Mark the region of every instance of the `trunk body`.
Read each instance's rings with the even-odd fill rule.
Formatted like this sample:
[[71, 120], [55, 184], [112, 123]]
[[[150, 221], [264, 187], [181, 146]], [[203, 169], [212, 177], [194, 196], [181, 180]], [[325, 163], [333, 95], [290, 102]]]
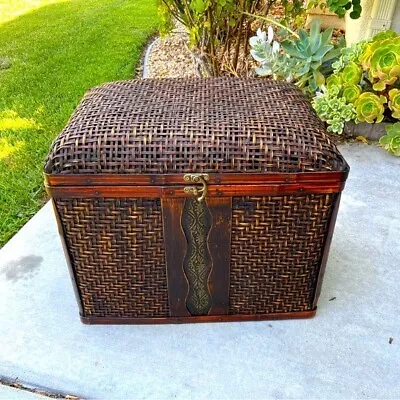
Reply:
[[[348, 166], [321, 128], [321, 124], [296, 89], [286, 84], [264, 83], [260, 80], [218, 79], [186, 81], [196, 90], [173, 91], [167, 96], [163, 85], [181, 87], [186, 83], [174, 81], [139, 83], [134, 81], [106, 85], [89, 92], [52, 148], [46, 164], [46, 187], [52, 198], [83, 322], [88, 323], [149, 323], [225, 321], [312, 317], [315, 313], [340, 198], [349, 170]], [[293, 118], [285, 112], [274, 119], [249, 118], [254, 111], [253, 89], [261, 84], [263, 90], [258, 99], [269, 98], [263, 115], [285, 100], [299, 106]], [[233, 114], [220, 104], [223, 93], [232, 99], [232, 93], [247, 102]], [[156, 88], [164, 99], [157, 101], [157, 107], [149, 106], [152, 92]], [[123, 105], [124, 95], [130, 101], [129, 110]], [[127, 85], [128, 91], [121, 92], [119, 85]], [[183, 96], [183, 101], [176, 101], [177, 94]], [[172, 109], [176, 119], [168, 118]]]

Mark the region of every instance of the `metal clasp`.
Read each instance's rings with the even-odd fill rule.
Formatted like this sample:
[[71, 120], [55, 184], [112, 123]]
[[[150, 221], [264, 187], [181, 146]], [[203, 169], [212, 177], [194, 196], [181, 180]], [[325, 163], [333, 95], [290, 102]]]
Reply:
[[204, 200], [207, 194], [208, 189], [207, 186], [207, 181], [209, 181], [209, 175], [207, 174], [198, 174], [195, 173], [191, 174], [185, 174], [184, 176], [184, 180], [188, 182], [199, 183], [203, 186], [200, 187], [196, 186], [188, 186], [184, 188], [184, 192], [193, 194], [193, 196], [197, 196], [197, 201], [200, 202]]

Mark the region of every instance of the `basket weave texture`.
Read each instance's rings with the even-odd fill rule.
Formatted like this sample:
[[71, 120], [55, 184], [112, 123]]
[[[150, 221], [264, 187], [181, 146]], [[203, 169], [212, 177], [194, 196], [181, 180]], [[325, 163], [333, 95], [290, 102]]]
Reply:
[[257, 197], [234, 197], [232, 208], [232, 231], [230, 283], [230, 314], [244, 314], [290, 312], [311, 310], [313, 301], [323, 247], [326, 237], [326, 231], [336, 194], [308, 194], [299, 196], [294, 195]]
[[68, 246], [85, 315], [89, 316], [138, 317], [162, 317], [168, 315], [168, 302], [165, 254], [162, 230], [163, 230], [160, 199], [80, 199], [56, 199], [56, 206], [64, 227], [66, 241]]
[[181, 79], [124, 81], [104, 84], [89, 91], [78, 107], [64, 130], [54, 143], [46, 163], [45, 171], [49, 174], [105, 174], [207, 172], [296, 172], [341, 170], [344, 166], [342, 158], [326, 133], [324, 127], [299, 89], [290, 84], [259, 79], [210, 78], [206, 79]]

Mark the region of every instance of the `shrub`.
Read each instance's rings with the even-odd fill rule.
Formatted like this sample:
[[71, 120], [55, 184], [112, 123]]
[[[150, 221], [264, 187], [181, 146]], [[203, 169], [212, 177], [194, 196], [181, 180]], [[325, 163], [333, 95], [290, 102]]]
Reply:
[[347, 12], [350, 11], [350, 16], [353, 20], [359, 18], [362, 10], [361, 4], [361, 0], [326, 0], [326, 2], [319, 0], [311, 0], [309, 3], [309, 7], [318, 7], [323, 8], [327, 7], [331, 11], [335, 13], [340, 17], [344, 17]]
[[[258, 18], [270, 20], [269, 15], [272, 10], [279, 5], [283, 8], [283, 18], [279, 23], [287, 27], [297, 28], [304, 20], [306, 6], [304, 0], [244, 0], [159, 0], [159, 11], [161, 23], [161, 32], [165, 33], [173, 27], [172, 19], [176, 19], [186, 26], [190, 34], [190, 42], [195, 54], [196, 61], [204, 67], [204, 74], [211, 74], [216, 75], [226, 72], [233, 74], [246, 73], [248, 66], [247, 60], [249, 39], [254, 33], [256, 27], [253, 21]], [[350, 0], [354, 2], [358, 0]]]
[[[190, 35], [190, 43], [199, 62], [205, 69], [205, 74], [217, 75], [225, 71], [237, 74], [240, 68], [246, 68], [246, 57], [240, 57], [241, 52], [247, 55], [249, 38], [252, 33], [252, 23], [255, 15], [267, 15], [276, 5], [277, 0], [212, 0], [159, 0], [159, 12], [162, 24], [161, 29], [162, 33], [166, 33], [173, 25], [170, 20], [176, 19], [186, 26]], [[305, 14], [305, 8], [302, 0], [280, 0], [284, 11], [285, 25], [294, 24]], [[243, 62], [239, 66], [241, 58]]]

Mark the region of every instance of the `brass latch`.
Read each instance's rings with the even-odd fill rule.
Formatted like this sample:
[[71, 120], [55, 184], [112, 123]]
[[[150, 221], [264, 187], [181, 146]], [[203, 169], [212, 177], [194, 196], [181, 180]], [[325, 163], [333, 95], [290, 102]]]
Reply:
[[204, 200], [207, 194], [208, 189], [207, 188], [207, 181], [209, 181], [209, 175], [207, 174], [198, 174], [194, 173], [192, 174], [185, 174], [184, 176], [184, 180], [190, 182], [196, 183], [200, 183], [202, 185], [201, 187], [195, 186], [188, 186], [184, 188], [184, 192], [193, 194], [193, 196], [197, 196], [197, 201], [200, 202]]

